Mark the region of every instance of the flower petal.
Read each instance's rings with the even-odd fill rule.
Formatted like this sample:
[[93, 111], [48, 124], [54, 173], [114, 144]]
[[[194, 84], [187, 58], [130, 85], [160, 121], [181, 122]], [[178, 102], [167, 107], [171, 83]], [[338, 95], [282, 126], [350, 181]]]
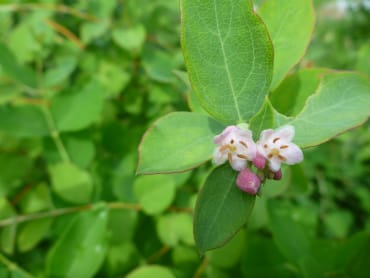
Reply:
[[217, 144], [221, 144], [226, 138], [228, 136], [233, 132], [238, 132], [239, 130], [239, 128], [235, 126], [228, 126], [223, 130], [221, 134], [215, 136], [214, 139], [214, 143]]
[[290, 143], [288, 147], [282, 150], [281, 151], [281, 155], [285, 157], [286, 159], [285, 163], [289, 165], [296, 164], [302, 161], [303, 159], [303, 153], [301, 149], [295, 144], [294, 143]]
[[246, 160], [235, 157], [233, 157], [231, 164], [231, 166], [234, 170], [239, 171], [240, 171], [246, 168]]
[[276, 172], [280, 170], [281, 166], [281, 162], [279, 158], [274, 157], [269, 160], [269, 167], [272, 172]]
[[266, 129], [268, 130], [263, 130], [261, 133], [260, 138], [261, 139], [257, 142], [262, 145], [266, 143], [269, 138], [274, 132], [274, 130], [272, 129]]
[[295, 130], [293, 126], [291, 125], [286, 125], [280, 128], [275, 132], [274, 137], [278, 137], [283, 140], [289, 142], [291, 142], [295, 134]]
[[227, 158], [228, 160], [227, 154], [223, 153], [219, 151], [219, 148], [216, 148], [213, 154], [213, 163], [216, 165], [220, 165], [226, 162]]

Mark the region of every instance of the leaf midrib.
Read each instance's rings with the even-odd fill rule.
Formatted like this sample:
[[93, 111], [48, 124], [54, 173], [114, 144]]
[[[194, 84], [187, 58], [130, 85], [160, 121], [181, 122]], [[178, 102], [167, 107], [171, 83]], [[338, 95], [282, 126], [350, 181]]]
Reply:
[[224, 43], [221, 37], [221, 34], [219, 26], [219, 20], [218, 16], [216, 0], [213, 0], [214, 4], [214, 10], [215, 14], [216, 22], [218, 37], [220, 44], [223, 56], [224, 66], [225, 64], [225, 69], [227, 74], [229, 86], [231, 91], [236, 110], [238, 117], [239, 121], [242, 121], [242, 118], [238, 104], [236, 95], [235, 90], [233, 85], [230, 71], [229, 66], [227, 61], [226, 56], [225, 50]]

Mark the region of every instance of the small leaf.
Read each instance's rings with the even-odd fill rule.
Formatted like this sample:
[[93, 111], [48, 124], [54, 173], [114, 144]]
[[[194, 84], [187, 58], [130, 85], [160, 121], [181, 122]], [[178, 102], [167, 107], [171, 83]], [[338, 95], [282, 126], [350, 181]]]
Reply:
[[54, 120], [59, 131], [76, 131], [87, 127], [97, 120], [101, 112], [103, 104], [103, 90], [100, 84], [93, 80], [88, 83], [79, 90], [74, 90], [71, 92], [64, 92], [52, 99], [51, 108], [51, 112]]
[[103, 262], [107, 250], [106, 245], [107, 211], [106, 206], [96, 207], [93, 211], [84, 212], [76, 216], [61, 236], [50, 250], [47, 257], [47, 277], [64, 277], [68, 278], [81, 277], [93, 277], [100, 267]]
[[39, 107], [30, 105], [8, 106], [2, 105], [0, 108], [0, 131], [14, 136], [21, 137], [41, 137], [49, 134], [49, 131], [45, 117], [42, 111]]
[[[325, 76], [320, 84], [318, 92], [314, 94], [308, 99], [304, 108], [295, 118], [281, 118], [277, 120], [282, 124], [292, 124], [296, 130], [295, 143], [302, 147], [314, 146], [325, 142], [333, 137], [365, 122], [369, 118], [370, 96], [370, 82], [367, 78], [355, 73], [346, 72], [340, 73], [332, 73]], [[275, 115], [275, 119], [280, 118]]]
[[6, 45], [0, 43], [0, 64], [5, 73], [15, 80], [27, 86], [34, 88], [36, 87], [37, 83], [36, 73], [29, 68], [18, 63], [16, 58], [12, 52], [8, 49]]
[[86, 203], [90, 201], [93, 189], [93, 185], [91, 177], [88, 172], [82, 170], [75, 165], [71, 163], [66, 162], [63, 162], [50, 166], [49, 171], [51, 178], [53, 190], [61, 197], [67, 201], [74, 203]]
[[241, 191], [236, 185], [235, 181], [237, 174], [229, 165], [224, 165], [215, 169], [208, 177], [201, 191], [200, 191], [196, 205], [194, 219], [194, 232], [196, 244], [198, 249], [201, 254], [208, 250], [220, 247], [233, 237], [238, 231], [248, 220], [254, 204], [255, 197]]
[[310, 41], [314, 29], [315, 17], [312, 0], [266, 0], [258, 11], [258, 12], [267, 26], [274, 46], [274, 64], [273, 77], [271, 85], [272, 89], [276, 88], [278, 84], [282, 81], [288, 72], [303, 56]]
[[142, 176], [138, 177], [135, 181], [134, 188], [134, 192], [136, 197], [138, 201], [143, 207], [144, 211], [149, 214], [157, 214], [162, 212], [173, 202], [175, 195], [176, 188], [174, 179], [167, 175], [150, 175], [146, 176]]
[[175, 278], [175, 277], [169, 269], [162, 266], [152, 265], [146, 265], [148, 266], [143, 266], [134, 270], [127, 275], [126, 278], [151, 278], [155, 277], [166, 278]]
[[266, 29], [260, 18], [254, 14], [251, 1], [237, 0], [232, 1], [212, 0], [197, 1], [193, 0], [181, 0], [182, 26], [182, 43], [185, 61], [193, 88], [202, 106], [214, 117], [222, 122], [234, 124], [238, 122], [245, 122], [259, 110], [270, 85], [272, 70], [273, 51], [271, 42]]
[[26, 252], [34, 248], [45, 236], [48, 233], [52, 223], [52, 219], [40, 219], [25, 224], [22, 228], [18, 234], [18, 238], [17, 242], [18, 244], [18, 248], [20, 252]]
[[146, 31], [144, 26], [142, 25], [136, 25], [138, 26], [133, 26], [129, 28], [121, 28], [113, 30], [112, 35], [113, 40], [117, 45], [131, 53], [134, 53], [135, 55], [139, 54], [142, 48], [146, 38]]
[[190, 214], [182, 213], [173, 213], [171, 214], [163, 215], [158, 218], [157, 225], [157, 232], [159, 237], [164, 244], [174, 247], [178, 245], [180, 241], [190, 245], [194, 245], [193, 233], [192, 218]]
[[188, 170], [201, 164], [211, 158], [215, 146], [213, 142], [213, 137], [222, 131], [224, 126], [207, 116], [200, 114], [185, 112], [174, 112], [158, 120], [146, 133], [143, 138], [139, 148], [140, 156], [137, 174], [178, 172]]

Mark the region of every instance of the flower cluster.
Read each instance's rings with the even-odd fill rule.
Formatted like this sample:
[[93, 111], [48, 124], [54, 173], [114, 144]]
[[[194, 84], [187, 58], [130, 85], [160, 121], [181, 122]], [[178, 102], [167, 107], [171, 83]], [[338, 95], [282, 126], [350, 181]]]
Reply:
[[[303, 160], [303, 154], [300, 148], [292, 142], [294, 135], [294, 126], [287, 125], [280, 128], [275, 131], [271, 129], [262, 131], [259, 141], [255, 142], [252, 137], [252, 133], [249, 129], [242, 126], [229, 126], [222, 131], [224, 132], [214, 137], [214, 143], [218, 145], [214, 151], [213, 160], [214, 164], [219, 165], [224, 163], [228, 160], [232, 168], [239, 172], [236, 182], [238, 187], [242, 190], [253, 195], [257, 194], [261, 184], [267, 179], [273, 179], [278, 180], [282, 178], [281, 165], [283, 163], [290, 165], [298, 163]], [[251, 166], [254, 165], [257, 170], [253, 172]]]

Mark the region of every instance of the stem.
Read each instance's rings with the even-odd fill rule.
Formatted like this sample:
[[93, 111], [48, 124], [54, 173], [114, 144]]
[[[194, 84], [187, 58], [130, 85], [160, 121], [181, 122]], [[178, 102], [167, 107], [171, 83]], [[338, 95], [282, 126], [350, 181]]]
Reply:
[[68, 163], [72, 162], [67, 151], [63, 143], [59, 133], [57, 129], [53, 118], [48, 107], [43, 106], [42, 109], [44, 113], [45, 118], [52, 138], [63, 161]]
[[[81, 211], [85, 211], [94, 208], [94, 205], [90, 204], [85, 205], [80, 206], [63, 208], [52, 210], [45, 212], [34, 213], [32, 214], [20, 215], [10, 218], [5, 219], [0, 221], [0, 228], [6, 226], [19, 224], [25, 222], [36, 220], [44, 218], [56, 217], [64, 215]], [[116, 202], [111, 203], [106, 203], [107, 207], [111, 209], [128, 209], [137, 211], [141, 210], [141, 206], [137, 204], [122, 203]]]
[[206, 258], [205, 257], [203, 261], [196, 271], [193, 277], [193, 278], [197, 278], [201, 277], [201, 276], [203, 273], [208, 264], [208, 259]]
[[[6, 257], [2, 254], [0, 252], [0, 263], [6, 266], [10, 272], [14, 272], [12, 271], [16, 270], [21, 273], [22, 273], [24, 277], [28, 278], [33, 278], [34, 276], [30, 274], [23, 269], [21, 268], [16, 264], [11, 261]], [[12, 275], [12, 277], [14, 276], [16, 275]]]
[[91, 21], [98, 21], [98, 20], [95, 16], [84, 13], [74, 9], [65, 5], [59, 5], [36, 3], [28, 3], [26, 4], [6, 4], [0, 5], [0, 12], [10, 12], [17, 11], [32, 10], [30, 11], [37, 10], [48, 10], [72, 15], [79, 18]]

